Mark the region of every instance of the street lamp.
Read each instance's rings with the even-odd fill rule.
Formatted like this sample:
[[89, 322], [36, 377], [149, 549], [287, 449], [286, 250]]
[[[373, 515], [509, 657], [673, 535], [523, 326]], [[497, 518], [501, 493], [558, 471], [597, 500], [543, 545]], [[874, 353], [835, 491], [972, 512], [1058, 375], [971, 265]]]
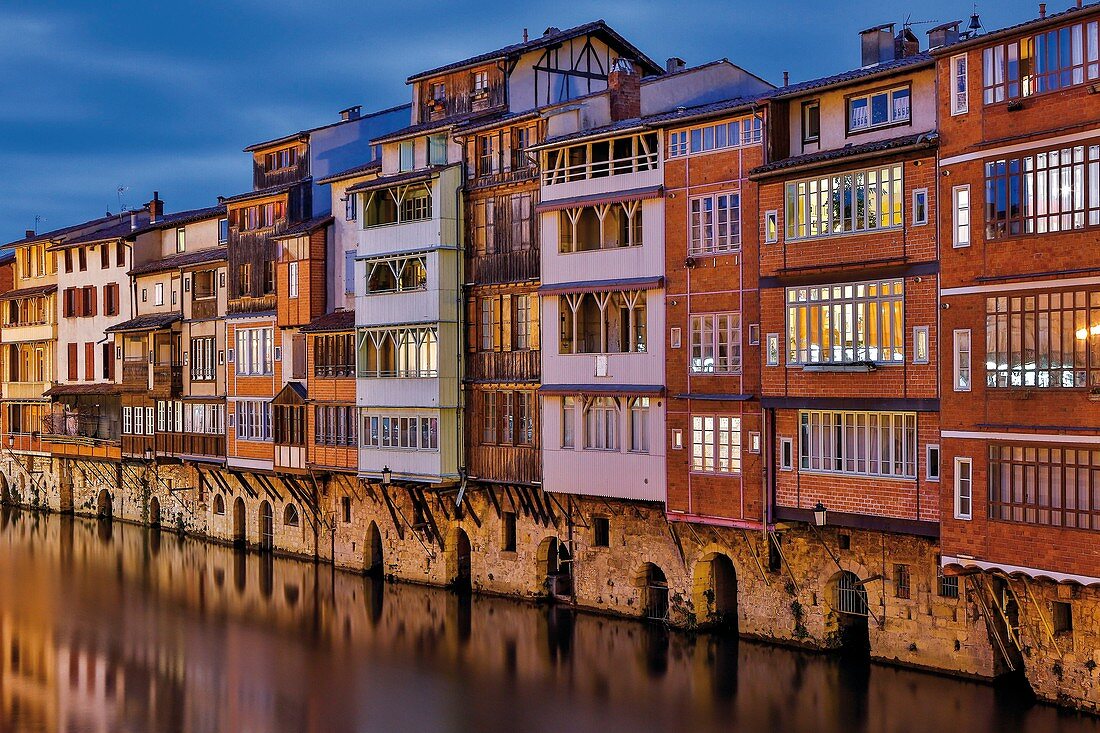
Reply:
[[382, 470], [381, 474], [383, 486], [390, 486], [392, 478], [392, 472], [390, 468], [386, 465]]
[[818, 501], [813, 509], [815, 527], [822, 527], [826, 525], [827, 513], [826, 507], [819, 501]]
[[9, 434], [8, 437], [8, 445], [9, 449], [13, 448], [15, 443], [15, 438], [13, 434]]
[[152, 449], [146, 448], [144, 452], [144, 458], [147, 462], [153, 460], [153, 453]]

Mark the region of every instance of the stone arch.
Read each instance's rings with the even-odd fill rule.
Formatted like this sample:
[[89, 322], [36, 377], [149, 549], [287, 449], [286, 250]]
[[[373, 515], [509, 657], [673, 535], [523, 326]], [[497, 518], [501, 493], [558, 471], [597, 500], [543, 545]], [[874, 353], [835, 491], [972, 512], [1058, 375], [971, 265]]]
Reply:
[[470, 589], [472, 574], [472, 549], [470, 540], [465, 530], [459, 527], [452, 532], [449, 548], [446, 552], [446, 568], [448, 576], [448, 584], [457, 590], [464, 591]]
[[666, 622], [668, 618], [669, 606], [669, 590], [667, 576], [661, 568], [653, 563], [647, 562], [640, 570], [636, 576], [635, 583], [641, 591], [643, 617], [653, 621]]
[[110, 492], [106, 489], [102, 489], [97, 497], [96, 512], [96, 516], [101, 519], [111, 519], [113, 516], [113, 501]]
[[834, 574], [827, 584], [828, 604], [830, 612], [826, 621], [826, 634], [833, 637], [833, 643], [844, 653], [859, 657], [869, 657], [870, 651], [869, 626], [869, 603], [867, 591], [857, 574], [849, 570], [841, 570]]
[[736, 568], [731, 558], [723, 552], [714, 551], [706, 555], [696, 563], [693, 575], [693, 598], [697, 624], [709, 626], [721, 626], [736, 632], [738, 621], [738, 582]]
[[376, 522], [372, 521], [368, 527], [366, 540], [364, 548], [364, 570], [369, 575], [377, 577], [384, 575], [384, 556], [381, 532]]
[[159, 498], [155, 496], [151, 497], [149, 502], [148, 519], [150, 526], [155, 527], [159, 527], [161, 524], [161, 508]]
[[233, 543], [240, 546], [245, 546], [247, 539], [245, 505], [242, 497], [237, 497], [234, 502], [233, 507]]
[[285, 526], [294, 527], [300, 527], [300, 516], [296, 505], [292, 502], [286, 504], [284, 511], [283, 522]]
[[260, 505], [258, 514], [260, 541], [260, 549], [263, 551], [272, 551], [274, 544], [274, 529], [273, 512], [271, 504], [267, 500], [263, 500]]
[[570, 600], [573, 595], [573, 567], [572, 556], [567, 545], [555, 536], [545, 538], [540, 544], [536, 554], [538, 571], [548, 595], [552, 598], [564, 600]]
[[214, 495], [213, 504], [212, 508], [215, 515], [224, 515], [226, 511], [225, 501], [222, 495], [219, 493]]

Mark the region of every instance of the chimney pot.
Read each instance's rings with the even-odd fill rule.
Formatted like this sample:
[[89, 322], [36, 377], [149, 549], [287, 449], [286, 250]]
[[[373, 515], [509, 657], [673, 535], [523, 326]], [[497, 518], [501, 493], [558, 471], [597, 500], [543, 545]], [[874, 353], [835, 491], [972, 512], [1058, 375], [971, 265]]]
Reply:
[[137, 211], [130, 211], [130, 225], [131, 231], [137, 230], [138, 226]]
[[36, 230], [32, 229], [26, 229], [25, 232], [25, 238], [29, 239], [35, 236], [36, 236]]
[[894, 58], [897, 59], [907, 58], [916, 55], [920, 50], [920, 46], [919, 41], [915, 34], [907, 27], [903, 27], [894, 40]]
[[669, 57], [666, 62], [666, 72], [672, 74], [684, 70], [686, 67], [686, 63], [682, 58], [676, 57]]
[[1039, 3], [1039, 18], [1043, 20], [1046, 16], [1046, 2], [1042, 3]]
[[149, 223], [155, 223], [163, 216], [163, 202], [159, 198], [159, 192], [154, 191], [153, 199], [148, 203], [149, 215]]
[[789, 71], [784, 71], [783, 74], [783, 86], [789, 86]]

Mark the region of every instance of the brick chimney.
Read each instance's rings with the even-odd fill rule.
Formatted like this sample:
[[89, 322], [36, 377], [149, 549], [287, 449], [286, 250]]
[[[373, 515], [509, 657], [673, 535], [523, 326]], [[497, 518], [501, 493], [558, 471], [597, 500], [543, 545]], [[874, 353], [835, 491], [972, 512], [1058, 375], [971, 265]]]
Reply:
[[153, 199], [148, 203], [149, 217], [149, 223], [155, 223], [163, 217], [163, 201], [159, 199], [159, 192], [154, 191]]
[[36, 236], [36, 231], [32, 229], [26, 229], [25, 232], [25, 238], [28, 239], [32, 238], [32, 237]]
[[894, 40], [894, 59], [900, 59], [907, 58], [915, 55], [920, 52], [920, 45], [919, 40], [915, 34], [907, 27], [903, 27]]
[[612, 122], [640, 117], [641, 111], [640, 86], [640, 80], [631, 61], [624, 58], [615, 59], [608, 77], [608, 88], [610, 96], [610, 114]]

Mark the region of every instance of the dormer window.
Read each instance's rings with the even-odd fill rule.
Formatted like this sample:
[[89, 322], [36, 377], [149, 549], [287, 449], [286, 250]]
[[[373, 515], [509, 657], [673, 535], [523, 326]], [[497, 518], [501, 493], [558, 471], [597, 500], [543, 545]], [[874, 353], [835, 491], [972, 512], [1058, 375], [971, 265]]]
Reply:
[[271, 172], [284, 169], [289, 168], [297, 164], [298, 158], [298, 152], [297, 148], [293, 146], [265, 154], [265, 172]]
[[882, 90], [863, 95], [850, 97], [848, 101], [848, 132], [857, 132], [897, 124], [907, 123], [910, 119], [910, 88], [906, 87], [889, 90]]
[[488, 89], [488, 71], [482, 70], [473, 73], [472, 77], [472, 90], [475, 95], [479, 95], [487, 93]]
[[447, 95], [446, 90], [446, 84], [441, 82], [431, 84], [430, 89], [430, 97], [433, 104], [441, 105], [445, 103]]

